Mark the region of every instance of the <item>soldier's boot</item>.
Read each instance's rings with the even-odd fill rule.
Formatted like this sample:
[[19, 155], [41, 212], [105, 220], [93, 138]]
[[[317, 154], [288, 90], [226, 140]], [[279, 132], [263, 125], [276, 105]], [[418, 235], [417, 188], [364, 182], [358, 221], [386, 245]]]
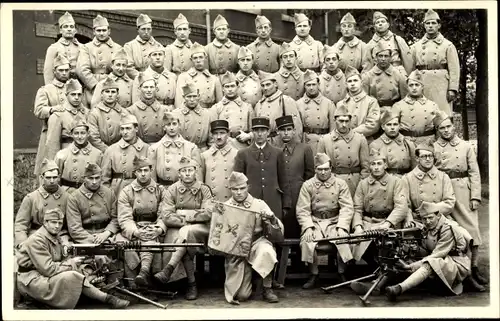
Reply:
[[397, 285], [391, 286], [386, 287], [385, 290], [386, 295], [388, 299], [388, 300], [393, 302], [396, 301], [397, 297], [403, 293], [402, 288], [398, 283]]
[[484, 285], [488, 284], [488, 280], [483, 276], [480, 273], [478, 268], [479, 254], [479, 246], [474, 244], [471, 248], [471, 254], [472, 278], [474, 278], [477, 284], [478, 283]]
[[486, 288], [482, 285], [477, 282], [472, 276], [468, 276], [463, 282], [464, 285], [472, 291], [477, 292], [482, 292], [486, 291]]
[[278, 296], [273, 292], [272, 287], [272, 274], [270, 274], [263, 279], [262, 284], [262, 294], [263, 300], [269, 303], [275, 303], [279, 302]]
[[145, 287], [148, 286], [152, 261], [153, 259], [153, 253], [150, 253], [146, 252], [144, 253], [140, 253], [141, 262], [141, 266], [139, 274], [137, 275], [135, 279], [135, 283], [139, 286]]
[[432, 275], [433, 271], [430, 265], [426, 261], [421, 267], [410, 275], [407, 279], [400, 283], [394, 286], [389, 286], [385, 288], [386, 293], [387, 297], [390, 301], [394, 301], [396, 297], [400, 295], [409, 289], [416, 287]]
[[106, 297], [105, 302], [109, 304], [115, 309], [124, 309], [129, 306], [130, 302], [130, 301], [118, 298], [118, 297], [111, 295], [108, 294]]
[[155, 274], [154, 277], [155, 280], [161, 283], [166, 284], [168, 283], [173, 272], [174, 268], [172, 265], [168, 264], [167, 265], [162, 271], [161, 271]]
[[304, 289], [311, 289], [315, 287], [317, 283], [318, 275], [319, 274], [311, 274], [308, 280], [302, 287]]
[[98, 301], [111, 304], [113, 308], [126, 308], [130, 303], [129, 301], [120, 299], [112, 295], [106, 293], [95, 287], [89, 283], [85, 278], [84, 283], [82, 290], [82, 294], [92, 299], [98, 300]]
[[472, 269], [472, 276], [475, 281], [480, 284], [485, 285], [489, 283], [487, 279], [479, 272], [479, 268], [477, 266], [473, 266]]
[[185, 297], [188, 300], [196, 300], [198, 296], [198, 292], [196, 282], [189, 282], [188, 285]]

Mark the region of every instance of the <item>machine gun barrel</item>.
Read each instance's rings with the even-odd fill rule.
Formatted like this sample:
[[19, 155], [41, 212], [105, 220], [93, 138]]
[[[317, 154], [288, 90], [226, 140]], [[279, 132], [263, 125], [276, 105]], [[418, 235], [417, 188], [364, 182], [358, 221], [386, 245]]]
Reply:
[[336, 244], [351, 243], [356, 243], [370, 240], [374, 239], [383, 235], [390, 236], [395, 236], [399, 234], [409, 233], [416, 232], [420, 232], [422, 229], [414, 227], [412, 228], [398, 229], [394, 229], [382, 230], [384, 229], [376, 230], [369, 230], [359, 234], [351, 234], [347, 236], [337, 237], [332, 237], [315, 240], [315, 242], [334, 241], [340, 241]]
[[125, 252], [129, 251], [142, 252], [174, 252], [177, 247], [205, 247], [205, 243], [159, 243], [145, 244], [138, 241], [132, 241], [130, 242], [102, 243], [98, 244], [91, 243], [87, 244], [73, 244], [65, 246], [64, 251], [65, 255], [81, 256], [90, 255], [103, 255], [117, 251], [121, 251]]

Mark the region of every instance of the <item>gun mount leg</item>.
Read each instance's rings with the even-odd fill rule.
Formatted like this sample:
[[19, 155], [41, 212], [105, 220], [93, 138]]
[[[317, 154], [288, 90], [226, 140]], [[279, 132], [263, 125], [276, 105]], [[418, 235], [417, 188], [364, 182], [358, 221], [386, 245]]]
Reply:
[[377, 268], [372, 274], [368, 275], [358, 278], [354, 279], [344, 282], [334, 285], [326, 287], [322, 287], [321, 289], [325, 292], [329, 294], [331, 290], [350, 284], [357, 281], [360, 281], [372, 278], [376, 276], [377, 276], [378, 272], [379, 272], [380, 268]]
[[119, 291], [137, 298], [145, 302], [149, 303], [158, 307], [162, 309], [167, 309], [167, 305], [163, 305], [154, 301], [151, 300], [145, 297], [130, 291], [125, 289], [118, 286], [114, 288], [118, 290], [120, 290]]
[[381, 273], [378, 277], [374, 283], [367, 292], [364, 296], [360, 296], [359, 298], [360, 298], [364, 306], [366, 306], [370, 305], [370, 300], [369, 302], [368, 298], [373, 291], [384, 278], [385, 280], [385, 278], [387, 274], [385, 273]]

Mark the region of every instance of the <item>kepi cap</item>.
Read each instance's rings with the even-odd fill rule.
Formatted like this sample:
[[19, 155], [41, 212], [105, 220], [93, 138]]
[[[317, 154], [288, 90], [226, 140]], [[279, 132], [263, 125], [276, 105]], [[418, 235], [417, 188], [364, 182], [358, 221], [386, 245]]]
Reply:
[[256, 117], [251, 120], [252, 129], [259, 128], [265, 128], [269, 129], [270, 127], [270, 122], [269, 118], [265, 117]]
[[229, 124], [227, 120], [226, 120], [218, 119], [220, 120], [215, 120], [210, 123], [211, 132], [212, 132], [219, 129], [223, 129], [227, 131], [229, 131]]
[[288, 126], [294, 126], [293, 118], [294, 117], [290, 115], [287, 115], [280, 117], [275, 120], [276, 125], [277, 129], [280, 129], [281, 127]]

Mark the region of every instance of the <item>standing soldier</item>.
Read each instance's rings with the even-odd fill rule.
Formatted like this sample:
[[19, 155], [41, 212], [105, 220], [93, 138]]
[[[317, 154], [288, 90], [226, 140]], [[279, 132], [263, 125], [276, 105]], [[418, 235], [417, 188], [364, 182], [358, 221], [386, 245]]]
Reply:
[[89, 136], [89, 127], [86, 121], [82, 119], [75, 119], [70, 128], [70, 130], [73, 141], [69, 146], [57, 152], [54, 159], [60, 170], [61, 176], [61, 186], [64, 186], [68, 188], [68, 194], [79, 188], [83, 181], [86, 163], [91, 162], [101, 164], [103, 156], [103, 153], [98, 149], [91, 145], [88, 140]]
[[128, 58], [128, 64], [127, 73], [133, 80], [137, 77], [139, 73], [145, 71], [150, 64], [150, 53], [151, 49], [158, 45], [162, 45], [157, 41], [156, 41], [152, 35], [152, 21], [148, 15], [140, 14], [137, 19], [136, 23], [138, 32], [138, 36], [133, 40], [126, 43], [123, 47], [127, 54]]
[[[165, 105], [173, 106], [175, 96], [177, 76], [165, 68], [165, 48], [157, 43], [150, 49], [150, 59], [151, 63], [145, 71], [145, 73], [152, 74], [157, 84], [157, 90], [155, 94], [156, 99], [162, 104]], [[133, 82], [132, 97], [132, 102], [134, 103], [140, 99], [139, 80], [137, 77]]]
[[423, 80], [426, 85], [424, 91], [424, 95], [431, 100], [437, 103], [440, 109], [450, 116], [452, 112], [452, 104], [456, 97], [459, 85], [460, 69], [458, 53], [455, 46], [439, 32], [441, 26], [440, 19], [437, 13], [430, 8], [426, 13], [424, 19], [424, 25], [426, 33], [423, 38], [412, 45], [411, 50], [416, 67], [416, 69], [421, 70]]
[[59, 31], [61, 38], [55, 43], [50, 45], [47, 50], [44, 62], [44, 81], [45, 85], [51, 84], [54, 77], [54, 70], [55, 66], [53, 65], [54, 61], [58, 54], [63, 55], [69, 60], [70, 68], [69, 78], [75, 78], [76, 76], [75, 68], [76, 67], [81, 45], [75, 37], [76, 31], [75, 22], [71, 14], [67, 12], [58, 19]]
[[[126, 73], [128, 61], [127, 55], [124, 49], [121, 48], [113, 54], [111, 62], [111, 73], [107, 77], [117, 83], [118, 89], [118, 103], [125, 108], [129, 107], [132, 103], [132, 80]], [[95, 88], [94, 93], [92, 97], [91, 108], [93, 109], [102, 99], [102, 90], [105, 79], [98, 82]]]
[[296, 205], [300, 190], [303, 183], [314, 176], [314, 158], [312, 149], [310, 146], [295, 140], [295, 130], [292, 116], [284, 116], [276, 119], [276, 123], [279, 139], [279, 143], [276, 147], [282, 149], [285, 163], [284, 174], [283, 191], [288, 196], [283, 200], [287, 200], [283, 204], [283, 216], [282, 220], [285, 228], [285, 237], [290, 238], [298, 238], [300, 235], [300, 227], [297, 221], [296, 212]]
[[36, 117], [42, 121], [42, 128], [39, 140], [35, 164], [34, 174], [38, 177], [40, 164], [44, 157], [45, 153], [48, 124], [49, 117], [56, 111], [64, 111], [64, 104], [66, 101], [65, 84], [69, 78], [69, 74], [70, 68], [69, 61], [65, 56], [58, 54], [54, 60], [52, 72], [54, 76], [52, 82], [39, 88], [36, 95], [34, 105], [34, 113]]
[[369, 96], [362, 86], [362, 80], [358, 71], [349, 65], [346, 70], [347, 96], [337, 103], [337, 109], [341, 106], [345, 106], [352, 116], [351, 123], [351, 127], [354, 131], [364, 135], [367, 139], [367, 141], [371, 141], [373, 137], [379, 130], [379, 119], [381, 114], [379, 104], [375, 98], [371, 96]]
[[322, 136], [331, 132], [334, 127], [334, 116], [335, 106], [333, 102], [321, 94], [319, 90], [319, 84], [320, 80], [317, 74], [310, 70], [305, 71], [304, 79], [305, 93], [303, 97], [297, 101], [297, 106], [299, 111], [300, 117], [303, 121], [303, 134], [302, 141], [309, 145], [312, 149], [313, 155], [315, 155], [317, 148], [317, 144]]
[[191, 54], [191, 50], [192, 42], [189, 37], [191, 31], [188, 20], [181, 12], [173, 22], [174, 32], [176, 39], [172, 44], [166, 46], [165, 53], [165, 66], [166, 70], [171, 71], [177, 75], [187, 71], [192, 67], [192, 62], [189, 58]]
[[320, 85], [319, 90], [325, 97], [329, 99], [335, 104], [346, 96], [346, 80], [343, 72], [338, 66], [340, 57], [337, 51], [332, 47], [325, 45], [323, 52], [323, 60], [324, 67], [320, 75]]
[[345, 106], [341, 106], [335, 109], [334, 115], [336, 124], [336, 128], [330, 133], [322, 137], [319, 142], [317, 149], [318, 153], [326, 153], [331, 160], [333, 172], [338, 177], [346, 181], [352, 197], [361, 178], [365, 178], [369, 175], [368, 156], [369, 153], [366, 139], [363, 135], [352, 130], [350, 124], [352, 116]]
[[[211, 215], [212, 211], [211, 206], [212, 194], [210, 188], [196, 178], [199, 166], [198, 162], [186, 157], [182, 157], [179, 163], [179, 180], [167, 188], [165, 195], [165, 199], [162, 205], [163, 221], [168, 228], [167, 238], [175, 239], [175, 243], [194, 242], [206, 243], [208, 239]], [[189, 249], [182, 247], [177, 249], [172, 255], [167, 265], [159, 272], [154, 275], [155, 280], [165, 284], [169, 282], [173, 272], [175, 271], [181, 261], [185, 269], [188, 282], [188, 288], [186, 294], [186, 300], [195, 300], [198, 295], [194, 271], [194, 263], [193, 259], [198, 249]]]
[[67, 147], [73, 140], [71, 133], [71, 126], [76, 118], [87, 118], [88, 113], [88, 109], [82, 105], [82, 98], [83, 92], [82, 87], [78, 81], [74, 79], [70, 79], [66, 84], [66, 96], [67, 100], [63, 103], [64, 110], [53, 114], [49, 117], [46, 144], [46, 158], [53, 159], [58, 151]]
[[191, 51], [190, 58], [194, 65], [187, 71], [180, 74], [177, 80], [175, 99], [175, 108], [180, 108], [184, 102], [182, 92], [182, 88], [187, 82], [194, 82], [199, 91], [200, 97], [200, 104], [205, 108], [209, 108], [222, 99], [222, 91], [219, 78], [211, 74], [205, 66], [207, 55], [203, 46], [195, 42], [191, 47]]
[[391, 65], [391, 53], [393, 49], [390, 49], [385, 42], [379, 42], [372, 50], [376, 64], [373, 68], [362, 74], [362, 81], [364, 89], [368, 94], [376, 99], [382, 111], [389, 109], [397, 102], [399, 101], [407, 95], [408, 91], [406, 80], [406, 74], [401, 74], [399, 70]]
[[228, 37], [230, 31], [227, 20], [219, 14], [214, 21], [213, 27], [213, 31], [215, 35], [215, 39], [205, 47], [208, 58], [208, 65], [210, 73], [214, 75], [221, 75], [229, 71], [235, 73], [238, 67], [237, 61], [237, 57], [240, 46], [231, 41]]
[[[183, 138], [180, 134], [182, 116], [180, 110], [175, 110], [172, 112], [166, 112], [162, 118], [163, 124], [163, 129], [165, 133], [161, 140], [151, 146], [148, 152], [148, 157], [151, 161], [152, 165], [152, 178], [161, 185], [168, 187], [178, 180], [179, 161], [184, 157], [188, 157], [193, 159], [200, 164], [201, 160], [200, 152], [197, 146], [193, 143]], [[202, 181], [201, 169], [196, 174], [198, 180]]]
[[117, 197], [122, 189], [134, 180], [134, 172], [133, 161], [135, 157], [146, 157], [148, 151], [149, 145], [145, 143], [137, 136], [138, 130], [138, 123], [137, 118], [133, 115], [124, 113], [121, 116], [119, 128], [121, 139], [107, 148], [104, 154], [102, 163], [103, 177], [103, 185], [111, 188]]
[[285, 180], [285, 163], [282, 151], [267, 142], [270, 126], [270, 122], [268, 118], [262, 117], [256, 117], [252, 119], [252, 128], [254, 140], [251, 146], [238, 151], [235, 160], [234, 171], [245, 174], [249, 178], [250, 194], [254, 197], [264, 200], [278, 218], [282, 219], [282, 202], [286, 197], [283, 191], [283, 187]]
[[242, 46], [239, 50], [238, 55], [238, 60], [239, 70], [236, 76], [237, 81], [239, 82], [238, 87], [238, 94], [244, 102], [249, 103], [253, 108], [256, 104], [261, 98], [262, 94], [259, 77], [256, 72], [252, 69], [254, 65], [254, 54], [246, 47]]
[[255, 20], [256, 33], [258, 37], [256, 40], [247, 46], [255, 58], [255, 71], [261, 70], [270, 73], [278, 72], [279, 66], [279, 45], [273, 42], [271, 38], [272, 26], [271, 22], [264, 16], [258, 15]]
[[478, 215], [478, 210], [481, 199], [481, 182], [476, 153], [473, 147], [467, 142], [459, 138], [456, 134], [456, 130], [452, 120], [449, 116], [439, 116], [435, 118], [434, 124], [440, 136], [434, 144], [436, 154], [441, 156], [438, 162], [438, 169], [446, 173], [450, 178], [456, 198], [456, 202], [451, 214], [458, 224], [463, 227], [469, 232], [473, 239], [471, 263], [472, 267], [472, 277], [481, 284], [486, 284], [487, 280], [479, 273], [478, 265], [479, 253], [478, 249], [482, 242], [479, 228]]
[[339, 63], [339, 68], [345, 73], [347, 66], [351, 66], [360, 72], [367, 56], [367, 44], [355, 36], [356, 21], [349, 11], [347, 14], [343, 16], [340, 22], [340, 30], [343, 36], [333, 45], [333, 49], [338, 53], [340, 62]]
[[407, 137], [417, 145], [425, 141], [428, 141], [435, 138], [435, 130], [433, 122], [434, 117], [438, 114], [439, 108], [436, 103], [426, 98], [423, 94], [424, 87], [423, 78], [421, 72], [415, 69], [409, 76], [407, 80], [409, 91], [408, 95], [402, 100], [393, 105], [392, 111], [399, 115], [400, 119], [400, 133]]
[[[254, 109], [256, 117], [261, 117], [268, 118], [270, 122], [270, 131], [268, 134], [271, 144], [277, 140], [277, 134], [275, 124], [276, 118], [287, 115], [293, 116], [295, 128], [296, 128], [296, 140], [301, 142], [303, 129], [302, 121], [297, 106], [296, 101], [279, 90], [275, 74], [266, 73], [266, 72], [259, 71], [259, 75], [261, 86], [263, 93], [263, 97], [256, 105]], [[260, 196], [254, 196], [258, 198]]]
[[302, 13], [294, 14], [294, 20], [296, 35], [290, 44], [293, 50], [295, 50], [297, 58], [297, 66], [303, 71], [310, 69], [319, 73], [321, 70], [321, 63], [323, 60], [323, 45], [321, 42], [314, 39], [310, 35], [311, 25], [311, 21], [307, 16]]
[[408, 75], [412, 70], [413, 66], [413, 62], [410, 50], [407, 44], [403, 38], [393, 33], [389, 30], [390, 24], [388, 18], [380, 12], [376, 11], [373, 15], [373, 22], [375, 30], [375, 33], [372, 38], [367, 44], [366, 49], [366, 54], [362, 73], [366, 72], [372, 69], [375, 64], [374, 62], [376, 53], [371, 50], [379, 44], [381, 44], [385, 47], [391, 49], [391, 64], [404, 76]]
[[281, 66], [279, 70], [275, 74], [277, 81], [278, 87], [284, 94], [289, 96], [295, 100], [299, 99], [303, 96], [304, 92], [304, 73], [299, 68], [296, 63], [297, 59], [297, 55], [296, 51], [292, 48], [290, 44], [284, 42], [280, 48], [280, 56]]
[[129, 113], [126, 109], [118, 103], [119, 85], [110, 76], [102, 83], [101, 100], [90, 112], [88, 117], [89, 131], [90, 135], [89, 140], [92, 145], [103, 152], [110, 146], [120, 140], [120, 122], [122, 113]]
[[113, 54], [123, 47], [113, 41], [110, 36], [111, 31], [107, 19], [98, 14], [97, 16], [93, 21], [94, 37], [92, 41], [86, 44], [82, 45], [76, 66], [76, 72], [79, 78], [85, 87], [84, 94], [88, 107], [90, 107], [93, 93], [96, 86], [99, 81], [105, 79], [107, 74], [110, 73]]
[[139, 123], [139, 129], [138, 136], [146, 143], [151, 144], [160, 140], [164, 136], [162, 119], [165, 112], [171, 110], [173, 106], [167, 106], [159, 102], [155, 96], [158, 89], [158, 85], [152, 73], [148, 72], [142, 72], [137, 76], [140, 93], [140, 99], [127, 109], [131, 114], [135, 115]]
[[213, 119], [224, 119], [231, 125], [230, 130], [231, 144], [238, 149], [238, 150], [249, 146], [252, 138], [251, 129], [251, 120], [254, 115], [254, 111], [251, 105], [238, 96], [238, 84], [241, 90], [241, 82], [239, 85], [237, 79], [232, 73], [228, 72], [221, 77], [223, 86], [222, 88], [224, 95], [223, 99], [212, 107]]
[[[347, 236], [350, 230], [353, 213], [353, 203], [349, 188], [344, 180], [332, 174], [332, 163], [327, 155], [323, 153], [319, 153], [314, 156], [315, 176], [304, 183], [301, 188], [297, 204], [297, 219], [301, 227], [301, 237], [300, 244], [302, 261], [306, 262], [309, 267], [310, 279], [303, 285], [303, 289], [312, 289], [316, 284], [319, 272], [318, 267], [317, 247], [322, 244], [314, 241], [323, 238], [341, 236]], [[348, 244], [338, 245], [332, 242], [337, 251], [337, 262], [338, 272], [342, 280], [345, 280], [345, 274], [347, 265], [353, 258], [350, 248]]]

